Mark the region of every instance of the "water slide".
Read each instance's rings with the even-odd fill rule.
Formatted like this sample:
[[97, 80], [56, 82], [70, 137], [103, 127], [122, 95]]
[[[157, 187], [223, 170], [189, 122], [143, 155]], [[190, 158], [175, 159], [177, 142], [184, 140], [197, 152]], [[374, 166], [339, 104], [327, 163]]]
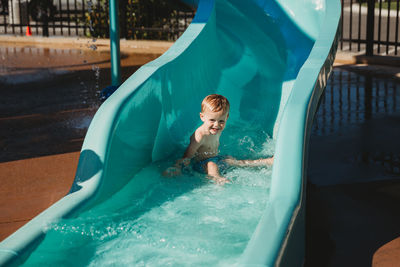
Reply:
[[[308, 140], [314, 116], [331, 70], [337, 46], [340, 11], [340, 0], [199, 0], [194, 20], [185, 32], [165, 54], [140, 68], [100, 107], [89, 127], [81, 152], [75, 180], [69, 194], [29, 222], [0, 244], [0, 265], [21, 265], [25, 266], [52, 265], [96, 266], [101, 265], [130, 266], [233, 266], [301, 266], [305, 256], [305, 189]], [[182, 155], [190, 135], [199, 124], [200, 103], [205, 96], [214, 93], [223, 94], [230, 100], [231, 108], [226, 129], [222, 135], [220, 153], [240, 158], [257, 158], [275, 155], [273, 167], [251, 168], [229, 168], [224, 175], [232, 182], [222, 186], [189, 169], [181, 176], [173, 178], [162, 177], [161, 172]]]

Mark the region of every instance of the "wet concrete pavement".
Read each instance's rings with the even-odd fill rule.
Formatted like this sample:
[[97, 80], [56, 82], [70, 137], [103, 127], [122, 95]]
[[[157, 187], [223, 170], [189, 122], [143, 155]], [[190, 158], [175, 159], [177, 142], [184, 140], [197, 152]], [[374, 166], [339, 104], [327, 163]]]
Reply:
[[[29, 44], [19, 43], [6, 46], [0, 43], [0, 86], [1, 90], [0, 105], [0, 122], [3, 129], [0, 134], [0, 143], [1, 149], [0, 162], [75, 151], [79, 151], [87, 128], [94, 114], [101, 103], [99, 99], [99, 92], [110, 84], [110, 60], [109, 51], [95, 48], [96, 41], [89, 45], [68, 48], [64, 45]], [[126, 79], [142, 65], [160, 55], [160, 50], [149, 48], [147, 52], [136, 53], [127, 49], [122, 51], [122, 80]]]
[[[400, 165], [400, 87], [398, 69], [359, 65], [343, 65], [335, 67], [316, 117], [310, 142], [310, 153], [308, 173], [309, 183], [307, 190], [307, 257], [306, 266], [371, 266], [374, 257], [379, 260], [377, 250], [390, 241], [400, 236]], [[47, 39], [43, 42], [37, 39], [28, 43], [25, 38], [20, 40], [0, 43], [0, 124], [1, 130], [0, 135], [0, 241], [67, 193], [73, 181], [81, 145], [88, 126], [100, 103], [98, 96], [100, 90], [109, 85], [109, 55], [105, 41], [81, 40], [66, 44], [64, 40]], [[168, 48], [170, 44], [125, 42], [122, 46], [122, 78], [127, 78], [141, 65], [153, 59]]]

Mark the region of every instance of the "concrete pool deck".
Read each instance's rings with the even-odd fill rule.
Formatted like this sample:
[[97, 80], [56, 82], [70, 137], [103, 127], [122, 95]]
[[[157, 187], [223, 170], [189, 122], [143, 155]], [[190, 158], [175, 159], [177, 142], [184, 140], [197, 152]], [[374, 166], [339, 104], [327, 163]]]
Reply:
[[[0, 141], [1, 152], [0, 161], [0, 241], [5, 238], [35, 216], [65, 195], [72, 184], [84, 135], [92, 117], [101, 103], [98, 99], [98, 91], [109, 84], [109, 49], [108, 40], [100, 40], [69, 38], [8, 37], [0, 37], [1, 60], [0, 84], [3, 91], [0, 109], [2, 129]], [[400, 177], [397, 171], [387, 174], [373, 164], [348, 157], [366, 151], [373, 155], [373, 162], [376, 148], [368, 145], [387, 143], [386, 151], [397, 150], [398, 144], [400, 114], [395, 112], [389, 116], [379, 116], [356, 127], [345, 127], [332, 134], [315, 134], [311, 136], [310, 146], [309, 175], [311, 183], [308, 188], [307, 251], [308, 258], [306, 266], [363, 266], [372, 264], [376, 267], [389, 266], [398, 262], [400, 227], [398, 208], [400, 204]], [[129, 77], [138, 67], [160, 55], [170, 47], [171, 42], [121, 41], [122, 66], [123, 78]], [[355, 55], [338, 54], [335, 66], [338, 73], [332, 76], [338, 78], [341, 71], [359, 73], [362, 77], [375, 74], [381, 79], [396, 83], [399, 77], [400, 69], [395, 65], [383, 66], [356, 64]], [[359, 140], [360, 128], [366, 133], [358, 146], [351, 146]], [[346, 176], [340, 181], [334, 181], [338, 176]]]

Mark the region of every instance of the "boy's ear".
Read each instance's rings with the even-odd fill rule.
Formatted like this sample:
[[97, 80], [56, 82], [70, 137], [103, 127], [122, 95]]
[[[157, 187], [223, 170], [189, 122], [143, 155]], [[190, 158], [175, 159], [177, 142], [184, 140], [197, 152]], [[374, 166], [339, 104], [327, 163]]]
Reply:
[[200, 112], [200, 118], [204, 123], [204, 116], [202, 112]]

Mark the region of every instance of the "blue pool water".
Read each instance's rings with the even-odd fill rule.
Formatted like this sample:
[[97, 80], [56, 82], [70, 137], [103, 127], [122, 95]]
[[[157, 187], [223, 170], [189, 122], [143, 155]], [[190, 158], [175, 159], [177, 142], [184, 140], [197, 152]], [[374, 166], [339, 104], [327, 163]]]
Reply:
[[[157, 162], [151, 164], [137, 173], [124, 188], [105, 202], [81, 214], [76, 218], [65, 219], [47, 227], [48, 233], [42, 243], [26, 261], [25, 266], [48, 264], [52, 265], [97, 266], [185, 266], [189, 265], [200, 266], [210, 265], [229, 266], [237, 262], [252, 235], [268, 200], [272, 167], [256, 168], [229, 168], [224, 176], [232, 182], [223, 186], [214, 183], [201, 174], [190, 171], [179, 177], [171, 178], [162, 177], [160, 173], [168, 166], [172, 164], [172, 160], [168, 162]], [[273, 155], [274, 142], [262, 131], [256, 127], [244, 127], [245, 123], [238, 123], [227, 127], [221, 139], [220, 153], [240, 158], [255, 158]]]

